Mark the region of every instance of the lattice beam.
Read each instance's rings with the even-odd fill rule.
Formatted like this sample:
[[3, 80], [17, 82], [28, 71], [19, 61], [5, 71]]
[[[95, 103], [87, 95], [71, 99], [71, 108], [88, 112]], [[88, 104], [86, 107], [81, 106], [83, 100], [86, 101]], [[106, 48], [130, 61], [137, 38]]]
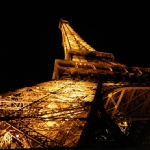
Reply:
[[[74, 55], [72, 59], [76, 61], [82, 61], [86, 62], [87, 60], [83, 56], [88, 54], [90, 52], [96, 52], [96, 50], [89, 45], [74, 31], [70, 26], [68, 21], [64, 20], [61, 19], [59, 25], [59, 29], [61, 30], [62, 34], [62, 41], [63, 41], [62, 43], [64, 48], [65, 56], [65, 60], [71, 60], [71, 58], [70, 54], [80, 53], [80, 56], [75, 55], [75, 58]], [[113, 54], [109, 53], [99, 52], [99, 55], [98, 52], [96, 53], [101, 57], [105, 57], [109, 58], [114, 59], [114, 58]]]

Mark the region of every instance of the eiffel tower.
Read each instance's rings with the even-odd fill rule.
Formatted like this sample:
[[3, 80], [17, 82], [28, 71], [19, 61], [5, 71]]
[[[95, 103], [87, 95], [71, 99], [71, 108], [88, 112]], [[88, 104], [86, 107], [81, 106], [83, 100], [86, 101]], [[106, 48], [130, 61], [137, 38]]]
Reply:
[[41, 83], [30, 87], [26, 87], [12, 91], [4, 93], [0, 95], [0, 149], [14, 149], [20, 148], [24, 149], [37, 148], [67, 148], [71, 147], [84, 148], [121, 148], [150, 146], [150, 68], [135, 67], [131, 67], [114, 61], [114, 55], [111, 53], [101, 52], [97, 51], [85, 42], [70, 26], [69, 22], [61, 19], [59, 23], [59, 28], [62, 33], [62, 44], [64, 48], [65, 57], [64, 60], [56, 59], [54, 66], [53, 76], [51, 81]]

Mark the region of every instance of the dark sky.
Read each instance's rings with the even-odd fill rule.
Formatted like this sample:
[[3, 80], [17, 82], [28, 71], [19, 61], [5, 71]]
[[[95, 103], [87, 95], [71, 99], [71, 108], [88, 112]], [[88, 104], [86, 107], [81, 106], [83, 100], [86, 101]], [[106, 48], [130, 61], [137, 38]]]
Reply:
[[114, 54], [116, 61], [122, 63], [133, 66], [150, 67], [149, 58], [149, 52], [150, 48], [149, 39], [150, 32], [149, 27], [150, 27], [149, 18], [149, 10], [146, 5], [142, 6], [139, 4], [137, 5], [123, 4], [103, 5], [95, 2], [87, 4], [76, 3], [66, 6], [62, 3], [64, 2], [53, 5], [46, 3], [37, 3], [31, 4], [29, 3], [7, 2], [0, 5], [0, 92], [11, 90], [19, 87], [33, 85], [33, 84], [45, 81], [50, 80], [52, 75], [55, 58], [63, 59], [64, 57], [60, 30], [58, 29], [58, 25], [60, 18], [66, 19], [70, 22], [70, 26], [89, 44], [98, 51], [110, 52]]

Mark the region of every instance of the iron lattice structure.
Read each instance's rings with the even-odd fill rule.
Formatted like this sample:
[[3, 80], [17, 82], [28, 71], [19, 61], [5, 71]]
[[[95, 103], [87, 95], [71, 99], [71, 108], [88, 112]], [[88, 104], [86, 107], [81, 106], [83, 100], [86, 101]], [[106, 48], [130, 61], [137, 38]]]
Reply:
[[115, 148], [141, 146], [150, 146], [150, 130], [149, 126], [150, 122], [150, 68], [131, 67], [115, 62], [113, 54], [97, 51], [85, 42], [70, 26], [68, 21], [60, 20], [59, 27], [62, 33], [62, 43], [64, 48], [65, 56], [65, 60], [55, 60], [54, 70], [52, 80], [48, 82], [41, 83], [31, 87], [27, 87], [14, 91], [1, 94], [0, 99], [0, 149], [26, 148], [76, 147]]

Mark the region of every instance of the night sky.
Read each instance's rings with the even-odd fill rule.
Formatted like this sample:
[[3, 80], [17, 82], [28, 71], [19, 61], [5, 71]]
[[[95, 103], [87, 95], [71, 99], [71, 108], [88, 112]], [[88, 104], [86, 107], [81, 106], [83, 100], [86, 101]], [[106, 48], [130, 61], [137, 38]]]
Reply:
[[66, 7], [63, 3], [64, 2], [53, 5], [47, 3], [37, 3], [31, 4], [29, 3], [7, 2], [0, 5], [0, 92], [4, 92], [26, 86], [30, 86], [45, 81], [51, 80], [53, 69], [55, 59], [63, 59], [64, 57], [61, 32], [58, 28], [60, 18], [62, 18], [69, 21], [72, 28], [89, 44], [98, 51], [101, 51], [113, 53], [115, 57], [115, 61], [131, 66], [150, 67], [149, 59], [150, 43], [149, 45], [150, 35], [149, 11], [147, 3], [143, 6], [135, 4], [134, 5], [124, 4], [103, 5], [95, 2], [87, 4], [73, 3]]

